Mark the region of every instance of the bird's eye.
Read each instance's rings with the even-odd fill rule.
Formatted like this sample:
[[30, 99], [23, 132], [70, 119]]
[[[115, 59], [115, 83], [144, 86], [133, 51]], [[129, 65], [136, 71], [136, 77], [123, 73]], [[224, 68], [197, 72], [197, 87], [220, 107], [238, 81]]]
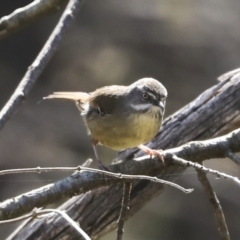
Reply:
[[148, 96], [149, 97], [147, 93], [143, 93], [142, 98], [146, 100], [147, 98], [148, 100]]

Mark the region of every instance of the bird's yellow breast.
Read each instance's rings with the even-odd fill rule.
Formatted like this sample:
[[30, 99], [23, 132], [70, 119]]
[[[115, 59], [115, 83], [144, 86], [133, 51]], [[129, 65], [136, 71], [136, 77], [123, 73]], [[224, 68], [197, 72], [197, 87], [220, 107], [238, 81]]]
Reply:
[[156, 115], [152, 113], [153, 114], [140, 114], [137, 116], [133, 116], [132, 125], [133, 125], [132, 130], [137, 140], [135, 141], [141, 141], [137, 145], [148, 142], [149, 141], [153, 138], [154, 138], [158, 131], [161, 125], [161, 120], [157, 114]]
[[94, 120], [88, 121], [88, 124], [87, 124], [93, 139], [103, 145], [112, 149], [117, 150], [121, 150], [138, 146], [147, 142], [154, 138], [158, 131], [161, 125], [162, 121], [158, 111], [150, 111], [146, 113], [135, 113], [130, 115], [123, 119], [120, 119], [114, 116], [110, 115], [105, 116]]

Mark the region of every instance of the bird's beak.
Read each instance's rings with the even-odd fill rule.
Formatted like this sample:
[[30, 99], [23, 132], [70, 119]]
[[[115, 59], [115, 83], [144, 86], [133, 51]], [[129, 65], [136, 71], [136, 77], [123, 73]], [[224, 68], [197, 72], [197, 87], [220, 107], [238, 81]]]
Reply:
[[158, 106], [161, 110], [161, 111], [163, 114], [165, 109], [165, 105], [162, 101], [158, 101], [157, 103], [156, 101], [156, 106]]

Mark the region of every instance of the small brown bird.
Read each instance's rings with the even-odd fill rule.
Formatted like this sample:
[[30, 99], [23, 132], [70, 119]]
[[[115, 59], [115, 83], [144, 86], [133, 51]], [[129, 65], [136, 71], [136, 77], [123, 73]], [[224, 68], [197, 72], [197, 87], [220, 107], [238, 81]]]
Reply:
[[91, 93], [79, 92], [55, 92], [43, 99], [65, 99], [75, 101], [77, 106], [81, 113], [91, 137], [94, 151], [98, 165], [100, 168], [104, 169], [104, 166], [99, 159], [96, 147], [97, 143], [117, 151], [139, 146], [138, 147], [149, 154], [157, 155], [163, 160], [160, 152], [141, 145], [151, 140], [158, 132], [161, 126], [164, 113], [167, 94], [166, 88], [158, 81], [152, 78], [143, 78], [128, 86], [113, 85], [100, 88]]

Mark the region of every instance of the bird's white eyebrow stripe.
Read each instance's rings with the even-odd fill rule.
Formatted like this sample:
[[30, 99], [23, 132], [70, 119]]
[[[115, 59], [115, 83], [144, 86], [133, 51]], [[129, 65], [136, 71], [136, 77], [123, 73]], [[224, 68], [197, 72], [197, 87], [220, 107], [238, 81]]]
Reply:
[[156, 95], [152, 94], [154, 93], [148, 92], [146, 93], [154, 99], [157, 99]]
[[[158, 100], [162, 98], [161, 94], [159, 94], [149, 88], [144, 86], [145, 87], [137, 87], [141, 90], [144, 91], [155, 100]], [[164, 96], [165, 98], [167, 97], [165, 96]]]

